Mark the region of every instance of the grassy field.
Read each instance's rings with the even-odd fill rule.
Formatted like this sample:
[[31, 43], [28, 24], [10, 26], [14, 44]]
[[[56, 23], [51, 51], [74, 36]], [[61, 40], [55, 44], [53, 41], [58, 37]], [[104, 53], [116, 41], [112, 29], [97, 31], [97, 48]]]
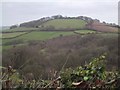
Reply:
[[[73, 35], [76, 33], [72, 32], [54, 32], [56, 31], [52, 32], [34, 32], [36, 31], [23, 35], [22, 36], [11, 39], [3, 39], [2, 42], [4, 44], [8, 43], [19, 42], [20, 41], [21, 42], [22, 40], [22, 43], [27, 43], [27, 41], [40, 40], [46, 40], [51, 39], [56, 37], [69, 35]], [[11, 33], [7, 33], [9, 34]], [[7, 35], [9, 36], [11, 35]], [[13, 32], [13, 34], [14, 34], [14, 33]]]
[[33, 40], [45, 40], [53, 38], [58, 37], [61, 35], [66, 36], [67, 35], [71, 35], [75, 33], [71, 32], [32, 32], [30, 33], [29, 33], [25, 35], [24, 35], [21, 37], [15, 38], [17, 39], [21, 39], [26, 41]]
[[19, 28], [9, 29], [4, 30], [1, 32], [8, 32], [21, 31], [27, 31], [34, 30], [38, 30], [38, 28], [33, 28], [21, 27], [17, 27]]
[[[14, 47], [14, 45], [5, 45], [7, 46], [2, 46], [2, 48], [0, 50], [7, 50]], [[17, 46], [21, 46], [26, 44], [17, 44]]]
[[97, 31], [91, 30], [76, 30], [75, 33], [82, 34], [86, 34], [95, 33]]
[[2, 46], [2, 49], [0, 50], [8, 50], [8, 49], [13, 47], [13, 45], [9, 45], [5, 46]]
[[[78, 34], [76, 33], [81, 34], [85, 34], [85, 36], [88, 34], [97, 32], [93, 30], [77, 30], [73, 32], [73, 31], [66, 32], [62, 31], [57, 32], [59, 31], [53, 31], [49, 32], [45, 31], [34, 31], [26, 34], [23, 33], [27, 33], [25, 32], [17, 32], [11, 33], [13, 32], [9, 33], [4, 33], [2, 36], [2, 38], [13, 38], [11, 39], [3, 39], [2, 42], [4, 46], [3, 45], [3, 49], [7, 49], [12, 47], [14, 45], [11, 43], [16, 43], [17, 41], [17, 45], [21, 44], [25, 44], [29, 41], [40, 40], [46, 40], [62, 36], [73, 35]], [[98, 33], [98, 36], [100, 34], [104, 36], [102, 37], [112, 37], [117, 36], [117, 34], [111, 33]], [[23, 34], [25, 34], [24, 35], [17, 37], [16, 36]], [[17, 38], [14, 38], [15, 36]]]
[[[11, 42], [15, 40], [17, 41], [18, 40], [23, 40], [21, 41], [25, 42], [33, 40], [46, 40], [61, 36], [62, 34], [62, 36], [71, 35], [75, 35], [75, 33], [71, 31], [72, 32], [59, 32], [55, 31], [51, 32], [46, 32], [40, 31], [42, 32], [33, 32], [23, 35], [22, 36], [11, 39], [3, 39], [2, 42], [3, 44], [9, 42]], [[98, 33], [99, 36], [99, 34], [105, 37], [111, 37], [118, 36], [118, 34], [114, 33]], [[87, 30], [78, 30], [74, 32], [76, 32], [82, 34], [95, 33], [95, 31]], [[5, 37], [12, 37], [13, 34], [15, 36], [21, 34], [19, 33], [6, 33], [9, 35]]]
[[85, 21], [76, 19], [54, 19], [56, 20], [51, 20], [43, 24], [44, 27], [47, 27], [52, 26], [56, 29], [67, 29], [65, 28], [72, 29], [77, 29], [84, 28], [86, 23]]
[[13, 38], [22, 34], [27, 33], [25, 32], [15, 32], [13, 33], [3, 33], [2, 35], [2, 39], [7, 38]]
[[[100, 35], [107, 38], [111, 38], [116, 37], [118, 40], [119, 34], [117, 33], [101, 33]], [[99, 34], [98, 33], [98, 35], [99, 35]]]

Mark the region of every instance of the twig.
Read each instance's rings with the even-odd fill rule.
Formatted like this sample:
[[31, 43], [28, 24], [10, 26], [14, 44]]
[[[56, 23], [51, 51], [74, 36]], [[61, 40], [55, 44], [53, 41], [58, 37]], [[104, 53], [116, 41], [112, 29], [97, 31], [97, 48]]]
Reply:
[[60, 71], [62, 71], [67, 63], [69, 59], [70, 53], [67, 57], [67, 58]]
[[53, 83], [58, 80], [62, 78], [59, 76], [59, 77], [52, 81], [43, 88], [46, 88]]

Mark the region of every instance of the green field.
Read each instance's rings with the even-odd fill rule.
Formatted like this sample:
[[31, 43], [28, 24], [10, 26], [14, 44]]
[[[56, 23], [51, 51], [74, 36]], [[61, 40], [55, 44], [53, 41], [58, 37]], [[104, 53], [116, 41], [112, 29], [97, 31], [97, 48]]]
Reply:
[[[10, 43], [10, 44], [14, 42], [19, 42], [20, 41], [21, 42], [22, 40], [22, 43], [27, 43], [28, 41], [37, 40], [46, 40], [61, 36], [62, 34], [62, 36], [73, 35], [76, 33], [72, 32], [54, 32], [56, 31], [52, 32], [42, 32], [44, 31], [36, 32], [35, 31], [24, 35], [22, 35], [22, 36], [11, 39], [3, 39], [2, 42], [4, 44], [6, 44], [6, 42], [8, 46], [9, 44], [7, 43]], [[6, 33], [9, 34], [10, 34], [11, 33]], [[7, 35], [9, 36], [11, 35]], [[13, 34], [14, 34], [14, 33], [13, 32]], [[6, 47], [7, 47], [7, 46], [6, 45]]]
[[[14, 47], [14, 45], [5, 45], [7, 46], [2, 45], [4, 46], [0, 46], [0, 52], [2, 52], [2, 50], [6, 50], [10, 49]], [[17, 44], [17, 46], [21, 46], [26, 44]]]
[[[13, 47], [14, 44], [18, 45], [17, 46], [22, 44], [26, 44], [30, 41], [39, 40], [46, 40], [62, 36], [72, 35], [79, 34], [84, 35], [85, 33], [85, 35], [97, 32], [93, 30], [77, 30], [75, 31], [71, 31], [67, 32], [61, 31], [57, 32], [59, 31], [48, 31], [50, 32], [46, 31], [33, 31], [29, 33], [25, 34], [24, 33], [27, 33], [25, 32], [18, 32], [4, 33], [2, 36], [2, 38], [3, 49], [8, 49], [12, 47]], [[97, 33], [97, 35], [103, 35], [103, 37], [113, 37], [117, 35], [118, 34], [108, 33]], [[28, 30], [28, 28], [25, 29], [21, 28], [16, 28], [16, 30], [19, 29], [19, 31], [22, 30]], [[52, 20], [54, 23], [55, 21], [54, 19], [54, 21]], [[68, 22], [67, 20], [66, 24]], [[33, 28], [30, 29], [33, 30]], [[20, 34], [24, 34], [25, 35], [23, 35]], [[19, 36], [20, 37], [18, 37], [15, 36]], [[7, 38], [5, 39], [3, 39], [3, 38]], [[18, 35], [22, 35], [21, 36], [20, 36]], [[17, 37], [16, 38], [15, 38], [13, 37]], [[72, 20], [71, 18], [70, 20]], [[79, 21], [81, 21], [80, 19]], [[49, 22], [51, 22], [50, 20]], [[14, 30], [15, 32], [15, 29]], [[9, 39], [10, 38], [12, 39]]]
[[66, 36], [67, 35], [71, 35], [75, 33], [71, 32], [32, 32], [30, 33], [29, 33], [20, 37], [16, 38], [17, 39], [21, 39], [25, 41], [34, 40], [45, 40], [53, 38], [58, 37], [61, 35]]
[[[94, 33], [97, 31], [91, 30], [75, 30], [77, 31], [72, 32], [74, 31], [67, 32], [59, 31], [60, 32], [55, 31], [49, 32], [45, 31], [41, 31], [37, 32], [38, 31], [30, 32], [31, 33], [24, 34], [25, 32], [21, 32], [7, 33], [3, 34], [3, 37], [1, 38], [9, 38], [13, 37], [12, 39], [3, 39], [2, 42], [3, 44], [7, 43], [11, 42], [10, 43], [14, 41], [21, 41], [25, 43], [28, 41], [37, 40], [46, 40], [61, 36], [71, 35], [75, 35], [76, 33], [81, 34], [87, 34]], [[109, 33], [99, 33], [107, 37], [109, 36], [110, 36], [110, 37], [115, 35], [112, 33], [107, 34]], [[23, 34], [25, 35], [20, 36], [18, 37], [15, 36], [17, 36]], [[14, 37], [17, 37], [15, 39]]]
[[8, 32], [21, 31], [27, 31], [34, 30], [38, 30], [38, 28], [33, 28], [21, 27], [17, 27], [19, 28], [9, 29], [4, 30], [1, 32]]
[[85, 21], [77, 19], [54, 19], [56, 20], [51, 20], [46, 22], [43, 24], [41, 24], [45, 27], [53, 26], [55, 29], [80, 29], [85, 27], [86, 23]]
[[7, 38], [13, 38], [22, 34], [27, 33], [25, 32], [15, 32], [13, 33], [3, 33], [2, 35], [2, 39]]
[[2, 46], [1, 50], [9, 50], [7, 49], [14, 47], [12, 45], [8, 45], [6, 46]]
[[95, 33], [97, 31], [91, 30], [76, 30], [75, 33], [82, 34], [88, 34]]

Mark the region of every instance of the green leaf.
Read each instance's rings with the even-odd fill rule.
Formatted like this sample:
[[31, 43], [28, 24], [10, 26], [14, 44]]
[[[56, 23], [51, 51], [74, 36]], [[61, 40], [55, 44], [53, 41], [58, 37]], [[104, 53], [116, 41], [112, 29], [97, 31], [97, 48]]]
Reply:
[[85, 82], [86, 81], [89, 79], [86, 75], [84, 78]]

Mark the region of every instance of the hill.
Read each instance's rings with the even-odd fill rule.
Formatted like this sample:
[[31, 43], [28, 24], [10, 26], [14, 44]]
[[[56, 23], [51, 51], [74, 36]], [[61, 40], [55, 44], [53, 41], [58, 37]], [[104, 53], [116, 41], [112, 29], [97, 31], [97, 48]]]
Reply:
[[44, 17], [40, 19], [27, 22], [22, 23], [19, 25], [13, 25], [9, 28], [11, 29], [4, 30], [3, 32], [14, 32], [29, 31], [33, 31], [35, 30], [40, 31], [38, 30], [42, 31], [46, 30], [47, 31], [57, 31], [55, 30], [63, 31], [64, 29], [64, 31], [68, 30], [66, 31], [71, 31], [87, 29], [94, 30], [102, 32], [118, 32], [118, 30], [117, 30], [119, 26], [113, 23], [99, 22], [101, 21], [97, 19], [93, 19], [89, 17], [84, 16], [72, 17], [64, 17], [61, 15], [57, 15], [49, 17]]

